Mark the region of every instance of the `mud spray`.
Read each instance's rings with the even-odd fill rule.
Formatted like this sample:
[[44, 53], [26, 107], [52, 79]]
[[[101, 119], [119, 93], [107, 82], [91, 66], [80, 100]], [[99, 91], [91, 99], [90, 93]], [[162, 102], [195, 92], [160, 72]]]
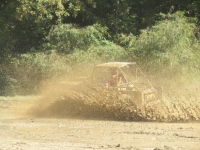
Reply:
[[57, 80], [53, 82], [49, 82], [42, 92], [40, 97], [38, 101], [29, 111], [29, 115], [33, 115], [37, 117], [75, 118], [92, 119], [102, 119], [117, 120], [140, 121], [162, 121], [166, 122], [185, 121], [196, 121], [200, 119], [200, 102], [199, 95], [200, 91], [196, 88], [189, 90], [188, 89], [180, 90], [176, 93], [177, 92], [168, 92], [164, 91], [163, 99], [147, 104], [145, 108], [145, 114], [141, 112], [140, 108], [129, 102], [120, 99], [118, 91], [112, 90], [106, 91], [105, 88], [98, 87], [97, 85], [91, 84], [83, 81], [86, 79], [80, 78], [73, 79], [69, 78], [67, 79]]

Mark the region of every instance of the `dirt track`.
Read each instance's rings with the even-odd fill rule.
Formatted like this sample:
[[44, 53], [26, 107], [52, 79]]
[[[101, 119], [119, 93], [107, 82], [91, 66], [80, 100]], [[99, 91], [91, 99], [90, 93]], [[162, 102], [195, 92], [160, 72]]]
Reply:
[[116, 121], [102, 120], [72, 119], [38, 118], [26, 116], [22, 113], [33, 101], [15, 100], [0, 100], [0, 150], [8, 149], [18, 149], [22, 150], [29, 149], [38, 149], [42, 150], [55, 149], [125, 149], [148, 150], [200, 150], [200, 122], [174, 123], [143, 122], [132, 122]]

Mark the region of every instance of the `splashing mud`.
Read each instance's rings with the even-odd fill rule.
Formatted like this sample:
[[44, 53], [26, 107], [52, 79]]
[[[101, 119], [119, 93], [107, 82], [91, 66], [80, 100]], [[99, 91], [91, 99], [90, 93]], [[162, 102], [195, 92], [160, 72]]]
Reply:
[[83, 82], [79, 85], [78, 82], [67, 82], [67, 84], [62, 83], [57, 86], [51, 84], [40, 98], [38, 102], [35, 106], [30, 109], [29, 114], [39, 117], [56, 117], [64, 118], [68, 117], [72, 118], [97, 119], [122, 120], [135, 121], [162, 121], [166, 122], [185, 121], [195, 121], [200, 119], [200, 102], [198, 94], [199, 93], [198, 89], [183, 92], [181, 96], [177, 95], [174, 93], [170, 94], [165, 92], [162, 100], [158, 100], [154, 102], [147, 103], [145, 107], [145, 113], [142, 113], [141, 108], [139, 108], [130, 101], [121, 100], [119, 91], [113, 90], [107, 90], [104, 88], [99, 87], [94, 84], [90, 84], [89, 82]]

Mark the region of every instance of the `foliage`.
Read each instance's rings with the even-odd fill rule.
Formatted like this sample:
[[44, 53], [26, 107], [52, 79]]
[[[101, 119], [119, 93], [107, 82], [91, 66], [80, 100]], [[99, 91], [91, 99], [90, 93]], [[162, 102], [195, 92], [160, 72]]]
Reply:
[[[188, 0], [184, 1], [176, 0], [159, 1], [135, 0], [114, 0], [108, 1], [104, 0], [100, 1], [96, 0], [48, 0], [37, 0], [33, 1], [25, 0], [20, 0], [14, 1], [10, 0], [0, 1], [0, 54], [2, 55], [15, 52], [20, 53], [32, 52], [38, 50], [43, 43], [43, 38], [49, 34], [49, 30], [54, 26], [60, 24], [75, 24], [82, 27], [95, 24], [100, 24], [100, 25], [108, 28], [108, 31], [113, 39], [116, 34], [128, 34], [130, 33], [134, 35], [140, 34], [140, 29], [153, 26], [155, 22], [162, 19], [160, 16], [160, 12], [167, 14], [172, 7], [171, 12], [175, 12], [179, 10], [184, 11], [186, 16], [198, 18], [197, 23], [198, 25], [200, 20], [199, 11], [200, 4], [199, 0]], [[199, 29], [197, 29], [197, 34], [199, 37]]]
[[200, 30], [200, 0], [184, 0], [186, 1], [174, 0], [157, 1], [137, 0], [100, 0], [37, 0], [33, 1], [25, 0], [7, 0], [5, 1], [0, 1], [0, 80], [1, 85], [0, 90], [0, 94], [10, 91], [21, 93], [27, 93], [24, 91], [37, 91], [38, 83], [44, 79], [52, 78], [62, 74], [67, 74], [73, 66], [82, 65], [89, 62], [94, 63], [109, 61], [136, 61], [141, 64], [151, 73], [173, 74], [182, 73], [194, 73], [198, 75], [200, 70], [199, 66], [200, 62], [199, 58], [200, 54], [199, 48]]
[[49, 79], [52, 79], [62, 75], [63, 76], [67, 75], [71, 69], [70, 65], [68, 65], [66, 57], [61, 56], [55, 53], [52, 53], [48, 55], [43, 53], [35, 53], [31, 54], [26, 54], [20, 55], [17, 57], [11, 59], [9, 64], [7, 64], [1, 65], [1, 70], [0, 81], [4, 81], [4, 85], [1, 86], [3, 94], [32, 94], [38, 92], [40, 86], [42, 81]]
[[86, 51], [76, 49], [74, 53], [73, 53], [68, 56], [69, 58], [72, 62], [73, 63], [77, 65], [81, 65], [90, 63], [93, 64], [104, 62], [113, 61], [121, 61], [126, 58], [127, 54], [127, 52], [121, 47], [114, 44], [110, 42], [107, 42], [106, 45], [102, 46], [98, 46], [94, 45], [90, 46], [88, 50]]
[[15, 12], [13, 9], [15, 7], [16, 3], [10, 0], [6, 1], [1, 1], [0, 4], [0, 36], [0, 62], [3, 62], [6, 55], [7, 56], [9, 52], [10, 54], [10, 49], [14, 48], [13, 47], [13, 43], [11, 38], [11, 34], [13, 34], [9, 31], [13, 28], [14, 23], [12, 19], [13, 16]]
[[133, 38], [129, 42], [128, 47], [130, 51], [135, 57], [133, 58], [142, 63], [147, 69], [151, 67], [151, 71], [155, 72], [159, 72], [164, 71], [164, 73], [170, 73], [174, 74], [179, 73], [183, 73], [182, 71], [188, 70], [186, 71], [196, 70], [197, 64], [199, 64], [198, 56], [195, 54], [199, 54], [199, 50], [195, 49], [195, 47], [199, 47], [199, 45], [194, 34], [195, 24], [190, 22], [187, 18], [183, 16], [183, 13], [179, 12], [174, 14], [163, 15], [166, 19], [157, 23], [156, 25], [151, 28], [142, 31], [142, 32], [138, 39]]
[[[80, 10], [85, 8], [82, 8], [82, 2], [78, 1], [60, 0], [39, 0], [33, 1], [25, 0], [21, 0], [15, 1], [9, 0], [0, 2], [0, 14], [1, 12], [0, 21], [0, 54], [11, 53], [15, 52], [19, 53], [23, 53], [30, 52], [40, 49], [40, 45], [42, 44], [42, 40], [48, 33], [52, 26], [62, 23], [62, 20], [66, 17], [72, 16], [75, 17]], [[91, 5], [92, 5], [92, 0], [86, 0], [85, 3]]]
[[84, 28], [80, 28], [71, 24], [63, 24], [61, 25], [57, 25], [52, 28], [49, 33], [45, 40], [48, 41], [44, 44], [44, 48], [47, 50], [55, 50], [58, 52], [70, 53], [74, 51], [73, 50], [78, 48], [79, 49], [85, 50], [92, 44], [101, 45], [105, 39], [106, 36], [108, 36], [107, 31], [107, 29], [103, 27], [101, 27], [97, 24], [96, 24], [92, 26], [88, 26]]
[[20, 5], [17, 7], [18, 17], [20, 20], [25, 19], [32, 17], [34, 18], [36, 22], [39, 22], [47, 20], [54, 20], [58, 23], [61, 23], [64, 18], [70, 16], [76, 18], [78, 14], [81, 11], [83, 11], [87, 8], [85, 7], [94, 6], [96, 3], [92, 0], [86, 0], [82, 1], [76, 0], [38, 0], [34, 1], [24, 0], [19, 0]]

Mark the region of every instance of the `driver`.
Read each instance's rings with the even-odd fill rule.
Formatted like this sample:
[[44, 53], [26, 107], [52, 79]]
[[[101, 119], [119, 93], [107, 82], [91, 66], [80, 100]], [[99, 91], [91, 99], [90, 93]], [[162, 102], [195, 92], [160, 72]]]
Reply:
[[119, 83], [117, 82], [121, 81], [122, 82], [120, 79], [122, 78], [122, 74], [120, 74], [117, 70], [113, 69], [111, 71], [110, 86], [114, 87], [118, 86]]
[[113, 71], [111, 77], [110, 82], [110, 86], [114, 87], [117, 86], [118, 76], [118, 72], [117, 71]]

